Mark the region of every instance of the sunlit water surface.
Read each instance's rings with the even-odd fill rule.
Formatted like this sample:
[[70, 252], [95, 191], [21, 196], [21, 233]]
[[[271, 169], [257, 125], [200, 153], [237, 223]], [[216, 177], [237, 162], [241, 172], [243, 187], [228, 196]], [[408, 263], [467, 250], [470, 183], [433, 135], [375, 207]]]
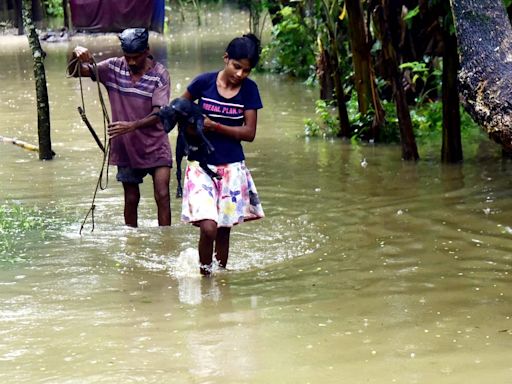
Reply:
[[[81, 102], [78, 80], [65, 78], [66, 55], [77, 43], [91, 47], [98, 59], [118, 53], [115, 36], [76, 37], [70, 42], [45, 46], [55, 160], [42, 162], [32, 153], [13, 145], [0, 143], [0, 200], [7, 207], [19, 207], [20, 222], [36, 214], [42, 225], [4, 235], [0, 266], [0, 383], [512, 383], [512, 310], [510, 273], [512, 268], [511, 161], [501, 160], [499, 148], [483, 139], [481, 143], [467, 143], [463, 165], [444, 166], [439, 163], [439, 148], [420, 149], [422, 160], [415, 164], [403, 163], [397, 146], [362, 146], [302, 137], [303, 119], [313, 115], [317, 90], [275, 75], [252, 74], [259, 85], [265, 107], [260, 113], [256, 142], [244, 146], [267, 216], [264, 220], [234, 227], [229, 269], [205, 280], [197, 275], [197, 229], [179, 222], [180, 200], [172, 200], [173, 226], [158, 228], [150, 180], [143, 183], [139, 229], [126, 229], [122, 217], [122, 190], [110, 168], [108, 189], [97, 193], [94, 232], [88, 219], [80, 236], [80, 226], [90, 206], [101, 163], [101, 155], [75, 109]], [[180, 95], [196, 73], [219, 68], [225, 43], [245, 29], [247, 15], [227, 14], [211, 17], [203, 30], [179, 28], [169, 37], [151, 36], [152, 51], [171, 71], [173, 96]], [[35, 97], [31, 60], [25, 38], [1, 37], [0, 135], [37, 143]], [[95, 84], [84, 80], [87, 114], [99, 132], [103, 129]]]

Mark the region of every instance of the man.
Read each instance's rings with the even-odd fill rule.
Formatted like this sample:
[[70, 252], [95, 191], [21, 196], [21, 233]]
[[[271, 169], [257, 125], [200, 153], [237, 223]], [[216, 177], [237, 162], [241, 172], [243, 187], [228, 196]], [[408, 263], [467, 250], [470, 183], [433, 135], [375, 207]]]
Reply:
[[124, 191], [124, 216], [126, 225], [137, 228], [137, 210], [140, 199], [139, 185], [148, 173], [153, 177], [154, 192], [158, 213], [158, 222], [160, 226], [167, 226], [171, 224], [169, 184], [172, 161], [169, 141], [158, 116], [153, 115], [160, 107], [168, 104], [170, 96], [170, 80], [168, 72], [162, 64], [155, 62], [149, 52], [148, 30], [140, 28], [131, 28], [123, 31], [119, 36], [124, 56], [101, 61], [97, 66], [98, 80], [92, 65], [92, 56], [87, 48], [77, 46], [73, 53], [80, 63], [80, 74], [101, 82], [107, 88], [112, 114], [112, 122], [108, 127], [108, 134], [111, 140], [109, 163], [117, 166], [117, 180], [122, 182]]

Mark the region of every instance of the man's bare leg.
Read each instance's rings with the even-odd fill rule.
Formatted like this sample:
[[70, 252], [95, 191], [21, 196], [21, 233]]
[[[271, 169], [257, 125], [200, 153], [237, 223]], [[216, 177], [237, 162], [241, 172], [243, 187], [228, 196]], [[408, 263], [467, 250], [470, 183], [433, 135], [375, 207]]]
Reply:
[[171, 219], [170, 196], [169, 188], [170, 176], [170, 167], [157, 167], [154, 172], [153, 177], [154, 195], [157, 206], [158, 216], [158, 222], [160, 226], [167, 226], [171, 225]]

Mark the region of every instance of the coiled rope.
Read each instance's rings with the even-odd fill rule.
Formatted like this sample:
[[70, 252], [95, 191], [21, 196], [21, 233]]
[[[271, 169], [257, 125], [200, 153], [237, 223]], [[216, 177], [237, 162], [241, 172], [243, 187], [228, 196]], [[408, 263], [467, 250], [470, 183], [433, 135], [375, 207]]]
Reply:
[[79, 81], [82, 107], [78, 107], [79, 114], [93, 136], [98, 145], [103, 152], [103, 156], [102, 163], [92, 200], [91, 205], [81, 225], [79, 233], [80, 235], [90, 214], [91, 217], [92, 225], [91, 233], [95, 228], [94, 213], [96, 207], [95, 202], [96, 197], [99, 190], [105, 190], [108, 185], [108, 161], [110, 153], [110, 139], [107, 139], [107, 128], [110, 123], [110, 120], [107, 108], [100, 88], [97, 64], [93, 56], [92, 59], [91, 66], [95, 77], [95, 81], [97, 84], [98, 96], [102, 110], [103, 118], [103, 144], [101, 142], [89, 121], [86, 115], [86, 111], [84, 97], [81, 72], [81, 64], [77, 57], [70, 61], [67, 69], [68, 77], [78, 77]]

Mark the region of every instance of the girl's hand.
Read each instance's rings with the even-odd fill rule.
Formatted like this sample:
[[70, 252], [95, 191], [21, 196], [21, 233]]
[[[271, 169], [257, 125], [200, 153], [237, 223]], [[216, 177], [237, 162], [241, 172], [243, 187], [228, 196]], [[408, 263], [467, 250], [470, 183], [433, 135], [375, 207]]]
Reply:
[[108, 134], [110, 138], [114, 138], [118, 136], [122, 135], [135, 130], [136, 128], [135, 122], [119, 121], [109, 124], [108, 129]]
[[214, 131], [217, 124], [217, 123], [213, 121], [207, 117], [205, 115], [204, 122], [204, 131], [210, 132]]

